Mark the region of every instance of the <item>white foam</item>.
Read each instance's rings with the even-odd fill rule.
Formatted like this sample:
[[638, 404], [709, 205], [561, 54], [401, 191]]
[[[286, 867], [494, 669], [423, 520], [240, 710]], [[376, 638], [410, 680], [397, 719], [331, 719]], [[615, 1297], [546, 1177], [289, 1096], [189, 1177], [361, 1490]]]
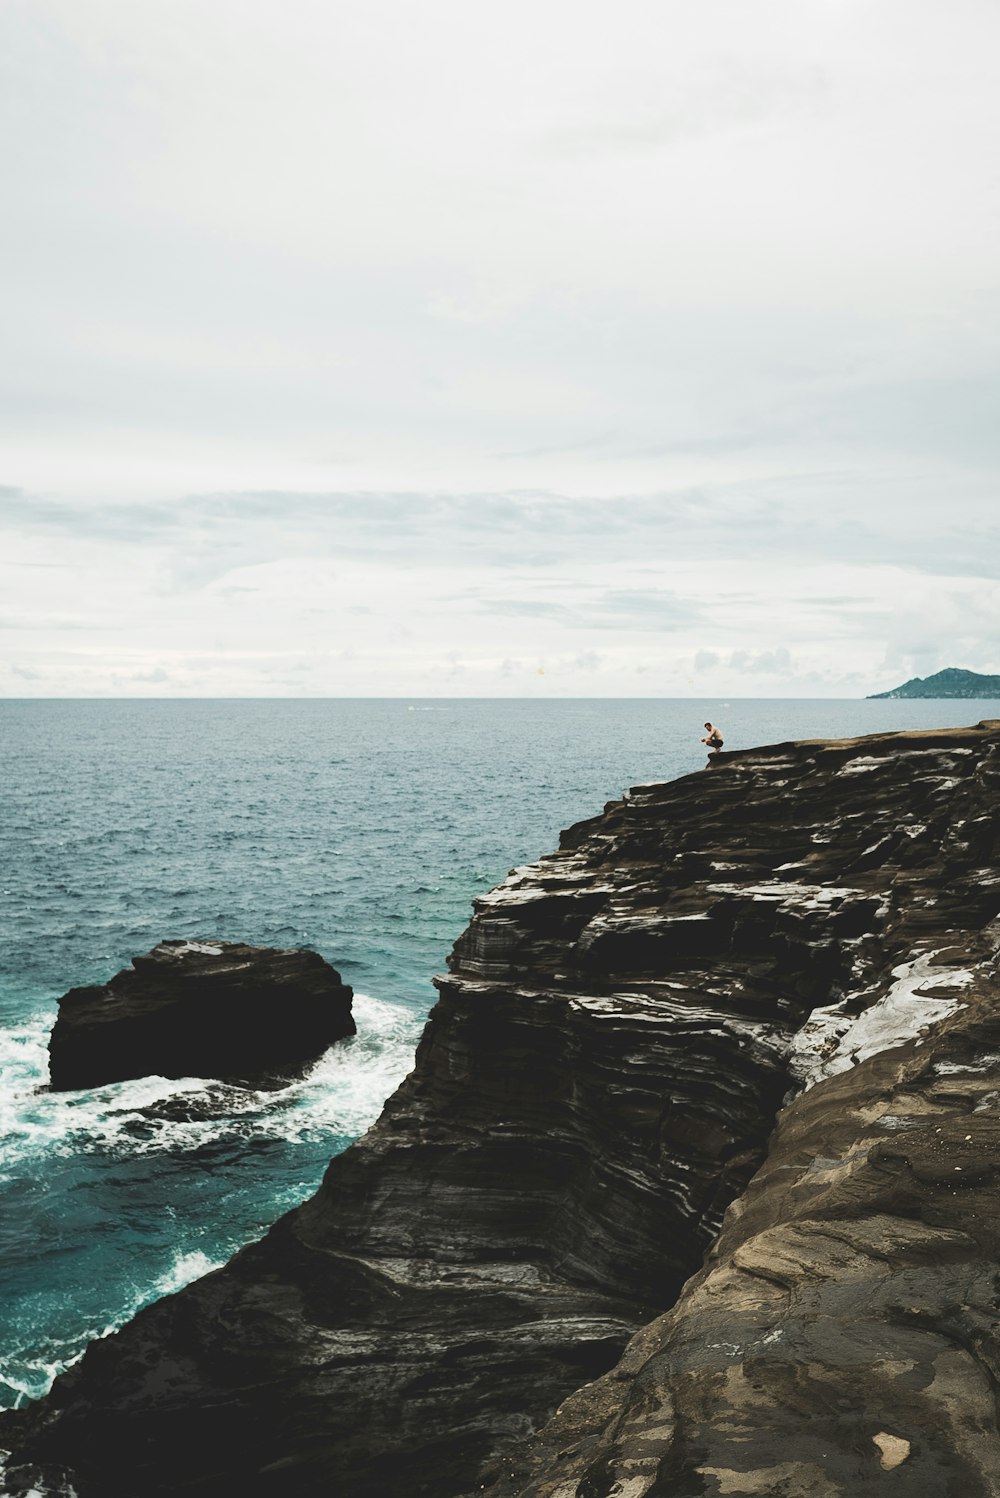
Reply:
[[[388, 1097], [410, 1069], [423, 1016], [364, 994], [355, 994], [354, 1009], [359, 1034], [334, 1046], [301, 1078], [276, 1091], [220, 1090], [220, 1083], [187, 1077], [178, 1081], [150, 1077], [81, 1092], [50, 1092], [47, 1087], [47, 1034], [52, 1017], [40, 1014], [30, 1023], [0, 1034], [0, 1060], [6, 1083], [0, 1091], [0, 1166], [8, 1177], [40, 1176], [51, 1158], [87, 1153], [119, 1160], [135, 1156], [195, 1152], [218, 1141], [240, 1148], [266, 1139], [329, 1144], [329, 1152], [368, 1129]], [[59, 1373], [77, 1361], [88, 1343], [112, 1333], [148, 1302], [172, 1293], [219, 1266], [240, 1244], [222, 1245], [223, 1258], [213, 1258], [187, 1240], [155, 1281], [122, 1285], [107, 1303], [113, 1307], [110, 1321], [78, 1325], [63, 1343], [11, 1352], [2, 1379], [17, 1405], [43, 1396]], [[149, 1112], [156, 1104], [189, 1098], [196, 1117], [178, 1119]], [[199, 1095], [220, 1114], [198, 1118]], [[299, 1199], [282, 1200], [279, 1192], [274, 1198], [274, 1216]]]
[[[0, 1169], [7, 1175], [23, 1173], [23, 1166], [44, 1156], [110, 1152], [117, 1157], [196, 1150], [218, 1139], [299, 1139], [359, 1135], [375, 1120], [385, 1100], [410, 1069], [423, 1018], [411, 1011], [364, 994], [355, 994], [354, 1012], [359, 1034], [332, 1046], [303, 1077], [278, 1090], [231, 1089], [213, 1111], [222, 1116], [198, 1117], [199, 1095], [218, 1094], [220, 1084], [210, 1079], [146, 1077], [82, 1091], [49, 1092], [47, 1038], [52, 1016], [44, 1014], [17, 1028], [0, 1033], [0, 1072], [5, 1080], [0, 1095]], [[194, 1118], [156, 1117], [156, 1105], [189, 1098]]]
[[178, 1254], [170, 1269], [160, 1276], [147, 1300], [157, 1299], [176, 1292], [195, 1280], [219, 1268], [227, 1260], [223, 1259], [214, 1260], [199, 1249]]
[[26, 1403], [44, 1397], [58, 1376], [80, 1361], [89, 1345], [110, 1335], [152, 1302], [182, 1289], [188, 1284], [222, 1266], [227, 1257], [212, 1258], [200, 1250], [177, 1251], [168, 1268], [150, 1285], [132, 1287], [129, 1294], [127, 1286], [121, 1302], [112, 1318], [89, 1326], [79, 1324], [70, 1343], [77, 1350], [64, 1357], [46, 1356], [38, 1352], [23, 1354], [11, 1351], [2, 1374], [2, 1384], [14, 1393], [13, 1406], [5, 1405], [0, 1400], [0, 1407], [20, 1408]]
[[377, 1119], [384, 1103], [412, 1068], [414, 1051], [424, 1024], [424, 1016], [367, 995], [356, 994], [353, 1007], [359, 1034], [332, 1047], [315, 1064], [306, 1077], [286, 1088], [281, 1095], [301, 1105], [275, 1121], [275, 1133], [291, 1140], [320, 1132], [359, 1136]]
[[[54, 1486], [46, 1482], [44, 1486], [31, 1488], [22, 1494], [22, 1498], [78, 1498], [77, 1491], [69, 1480], [64, 1478]], [[7, 1478], [8, 1459], [11, 1453], [6, 1450], [0, 1450], [0, 1498], [8, 1494]]]
[[891, 970], [895, 981], [884, 996], [856, 1017], [848, 1011], [854, 997], [850, 995], [836, 1005], [816, 1009], [793, 1039], [789, 1065], [792, 1075], [803, 1084], [804, 1090], [876, 1054], [922, 1036], [925, 1030], [965, 1006], [955, 997], [926, 992], [930, 989], [965, 988], [974, 975], [966, 969], [934, 967], [935, 952], [927, 952]]

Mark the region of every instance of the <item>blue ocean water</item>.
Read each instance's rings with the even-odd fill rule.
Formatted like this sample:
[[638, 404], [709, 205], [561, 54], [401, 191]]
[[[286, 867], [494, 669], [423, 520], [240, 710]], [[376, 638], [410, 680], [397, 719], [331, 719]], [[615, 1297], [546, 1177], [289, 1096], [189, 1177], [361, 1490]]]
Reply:
[[[57, 1371], [145, 1303], [215, 1266], [315, 1188], [328, 1160], [368, 1126], [405, 1072], [434, 994], [430, 980], [470, 916], [470, 900], [518, 864], [556, 846], [559, 829], [596, 812], [628, 786], [702, 768], [701, 723], [720, 722], [730, 748], [785, 739], [966, 723], [1000, 715], [998, 702], [395, 700], [0, 700], [3, 794], [0, 850], [0, 1407], [43, 1394]], [[280, 1091], [214, 1102], [211, 1083], [150, 1078], [80, 1093], [47, 1092], [46, 1042], [59, 995], [72, 985], [104, 981], [161, 939], [206, 937], [317, 949], [355, 986], [359, 1035], [329, 1052], [306, 1078]], [[178, 1119], [166, 1105], [181, 1092], [196, 1116]]]

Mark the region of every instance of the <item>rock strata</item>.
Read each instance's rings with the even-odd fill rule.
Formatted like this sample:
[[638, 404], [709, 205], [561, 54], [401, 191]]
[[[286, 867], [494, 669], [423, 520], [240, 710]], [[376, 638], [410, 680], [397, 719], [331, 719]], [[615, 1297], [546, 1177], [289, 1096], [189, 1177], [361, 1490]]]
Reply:
[[997, 1412], [1000, 1362], [1000, 1010], [995, 962], [1000, 929], [995, 925], [981, 933], [956, 932], [957, 946], [928, 952], [921, 990], [952, 1004], [954, 1012], [933, 1029], [820, 1081], [783, 1111], [765, 1166], [729, 1211], [719, 1241], [671, 1313], [641, 1330], [611, 1374], [568, 1399], [548, 1427], [511, 1457], [489, 1498], [686, 1498], [690, 1495], [858, 1498], [887, 1492], [885, 1472], [898, 1470], [892, 1491], [918, 1498], [994, 1498], [1000, 1489], [1000, 1437]]
[[1000, 1376], [999, 1221], [994, 1178], [1000, 1120], [1000, 1021], [996, 1017], [1000, 723], [974, 729], [785, 745], [729, 755], [710, 772], [636, 790], [564, 835], [562, 847], [482, 899], [453, 956], [412, 1072], [370, 1132], [332, 1163], [319, 1193], [218, 1272], [149, 1308], [60, 1379], [45, 1402], [5, 1419], [24, 1489], [44, 1471], [68, 1470], [81, 1498], [352, 1493], [352, 1498], [446, 1498], [490, 1488], [496, 1498], [690, 1498], [703, 1494], [839, 1495], [883, 1491], [985, 1498], [1000, 1462], [994, 1399]]
[[148, 1075], [171, 1077], [200, 1076], [263, 1085], [293, 1076], [337, 1040], [356, 1032], [351, 1012], [352, 991], [320, 954], [304, 950], [283, 950], [212, 941], [164, 941], [102, 986], [74, 988], [62, 997], [49, 1045], [51, 1085], [57, 1090], [91, 1087]]

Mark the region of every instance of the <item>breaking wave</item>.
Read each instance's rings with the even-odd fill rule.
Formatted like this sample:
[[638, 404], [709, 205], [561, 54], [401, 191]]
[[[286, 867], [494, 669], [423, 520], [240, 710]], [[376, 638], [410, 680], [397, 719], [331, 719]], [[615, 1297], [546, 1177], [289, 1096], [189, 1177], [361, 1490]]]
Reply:
[[[327, 1161], [367, 1128], [410, 1068], [422, 1020], [412, 1011], [360, 993], [353, 1000], [359, 1034], [331, 1047], [304, 1075], [279, 1090], [257, 1091], [205, 1079], [143, 1078], [76, 1093], [48, 1091], [47, 1036], [51, 1019], [44, 1014], [0, 1034], [0, 1064], [5, 1080], [0, 1101], [0, 1190], [5, 1192], [10, 1259], [34, 1263], [34, 1273], [5, 1288], [9, 1324], [0, 1379], [0, 1409], [44, 1396], [56, 1376], [81, 1358], [89, 1343], [114, 1331], [143, 1307], [220, 1266], [282, 1211], [294, 1206], [313, 1190]], [[51, 1238], [34, 1244], [17, 1240], [17, 1192], [27, 1193], [26, 1233], [36, 1234], [39, 1219], [52, 1225]], [[257, 1176], [264, 1159], [274, 1180], [262, 1205]], [[76, 1257], [70, 1284], [63, 1288], [64, 1260]], [[63, 1243], [60, 1222], [75, 1223]], [[90, 1292], [82, 1295], [78, 1283], [86, 1273]]]
[[225, 1139], [268, 1138], [295, 1142], [328, 1135], [356, 1137], [376, 1119], [384, 1101], [409, 1071], [420, 1026], [412, 1011], [357, 993], [353, 1009], [359, 1033], [331, 1047], [304, 1076], [279, 1089], [257, 1091], [202, 1078], [169, 1079], [152, 1076], [75, 1092], [48, 1091], [47, 1039], [52, 1017], [44, 1015], [0, 1035], [0, 1069], [6, 1081], [0, 1101], [0, 1174], [11, 1175], [30, 1160], [88, 1151], [143, 1155], [159, 1151], [188, 1152]]

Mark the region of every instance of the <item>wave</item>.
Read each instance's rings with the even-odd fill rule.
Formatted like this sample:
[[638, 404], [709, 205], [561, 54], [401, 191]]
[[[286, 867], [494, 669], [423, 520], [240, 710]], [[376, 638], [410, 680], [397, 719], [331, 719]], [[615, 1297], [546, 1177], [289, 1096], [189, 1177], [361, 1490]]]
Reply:
[[411, 1011], [364, 994], [356, 994], [353, 1007], [359, 1034], [334, 1045], [302, 1076], [281, 1089], [259, 1091], [201, 1078], [169, 1079], [151, 1076], [82, 1091], [54, 1092], [48, 1090], [47, 1037], [52, 1018], [44, 1014], [0, 1034], [0, 1067], [6, 1082], [0, 1102], [0, 1177], [21, 1176], [34, 1158], [97, 1152], [122, 1156], [196, 1151], [212, 1143], [250, 1138], [295, 1141], [328, 1135], [355, 1137], [373, 1122], [385, 1100], [409, 1071], [422, 1020]]
[[[45, 1480], [38, 1478], [30, 1490], [25, 1494], [23, 1487], [18, 1487], [19, 1498], [78, 1498], [77, 1491], [68, 1479]], [[9, 1498], [10, 1490], [7, 1485], [7, 1479], [9, 1451], [0, 1450], [0, 1498]]]
[[220, 1267], [226, 1261], [225, 1257], [213, 1258], [199, 1250], [178, 1251], [167, 1269], [148, 1286], [132, 1285], [130, 1297], [116, 1317], [77, 1327], [70, 1343], [50, 1344], [40, 1349], [37, 1345], [8, 1353], [0, 1380], [0, 1408], [18, 1408], [26, 1402], [43, 1397], [56, 1377], [81, 1359], [90, 1343], [110, 1335], [147, 1305], [158, 1299], [178, 1291], [188, 1284]]
[[[19, 1192], [40, 1188], [48, 1209], [61, 1217], [66, 1201], [82, 1184], [104, 1181], [96, 1216], [65, 1240], [66, 1251], [82, 1255], [71, 1274], [34, 1272], [39, 1219], [29, 1216], [11, 1270], [21, 1290], [9, 1308], [0, 1375], [0, 1407], [15, 1407], [44, 1395], [57, 1375], [80, 1359], [89, 1343], [113, 1332], [144, 1306], [222, 1265], [242, 1244], [308, 1193], [308, 1170], [269, 1171], [259, 1184], [249, 1216], [240, 1201], [241, 1220], [205, 1222], [187, 1210], [208, 1173], [221, 1190], [233, 1189], [232, 1163], [243, 1180], [261, 1149], [281, 1147], [290, 1161], [322, 1161], [345, 1147], [375, 1120], [384, 1102], [410, 1069], [423, 1018], [412, 1011], [362, 993], [353, 1001], [359, 1034], [332, 1047], [301, 1077], [280, 1089], [259, 1092], [208, 1079], [147, 1077], [78, 1093], [48, 1090], [47, 1014], [0, 1033], [0, 1064], [6, 1081], [0, 1099], [0, 1209], [10, 1225], [8, 1251], [16, 1244]], [[95, 1290], [87, 1234], [103, 1256], [102, 1284]], [[123, 1217], [100, 1221], [113, 1202], [125, 1208]], [[124, 1182], [124, 1194], [115, 1198], [108, 1185], [117, 1173]], [[150, 1167], [130, 1163], [151, 1157]]]

